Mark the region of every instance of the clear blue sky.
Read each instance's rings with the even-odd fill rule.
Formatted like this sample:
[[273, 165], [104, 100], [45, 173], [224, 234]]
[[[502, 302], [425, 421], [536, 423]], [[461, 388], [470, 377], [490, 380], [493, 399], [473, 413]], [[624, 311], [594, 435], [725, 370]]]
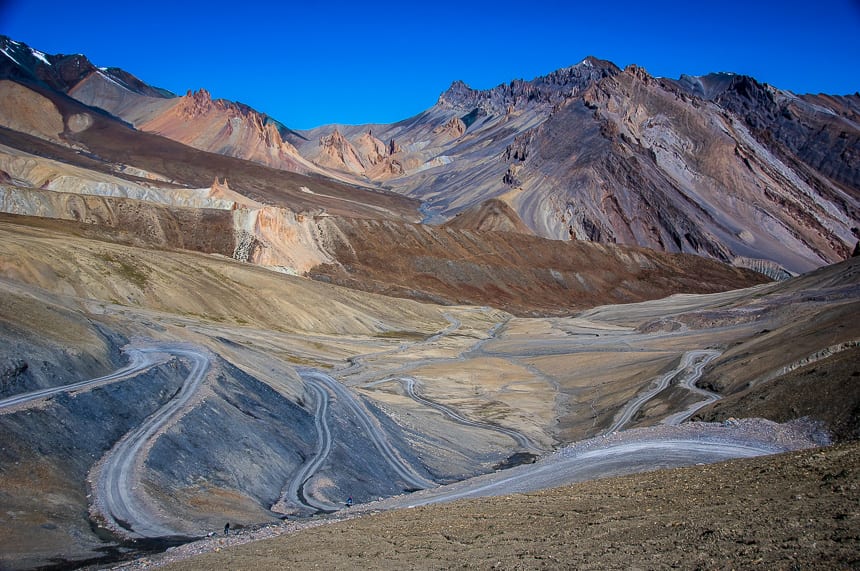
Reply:
[[610, 60], [622, 67], [634, 62], [658, 77], [726, 71], [748, 74], [778, 87], [798, 92], [852, 93], [860, 90], [860, 0], [771, 1], [725, 0], [719, 2], [673, 1], [530, 1], [344, 2], [340, 0], [296, 2], [151, 0], [144, 2], [104, 1], [0, 0], [0, 32], [48, 53], [84, 53], [98, 66], [121, 67], [151, 84], [182, 94], [190, 89], [207, 88], [214, 96], [244, 102], [296, 129], [330, 123], [391, 122], [407, 118], [432, 105], [453, 80], [461, 79], [474, 88], [488, 88], [518, 78], [529, 79], [578, 62], [588, 54]]

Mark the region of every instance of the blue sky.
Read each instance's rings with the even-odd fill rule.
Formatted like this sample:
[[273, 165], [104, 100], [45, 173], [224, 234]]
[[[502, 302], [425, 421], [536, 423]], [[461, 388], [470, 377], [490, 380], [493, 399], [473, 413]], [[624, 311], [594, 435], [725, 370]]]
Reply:
[[860, 90], [860, 0], [679, 2], [675, 1], [533, 1], [341, 2], [261, 2], [256, 0], [195, 2], [152, 0], [141, 2], [0, 0], [0, 32], [48, 53], [85, 53], [96, 65], [121, 67], [151, 84], [182, 94], [205, 86], [215, 97], [241, 101], [299, 130], [327, 123], [393, 122], [412, 116], [431, 105], [456, 78], [482, 90], [518, 78], [529, 79], [578, 62], [588, 54], [610, 60], [623, 67], [634, 62], [658, 77], [726, 71], [748, 74], [778, 87], [798, 92], [854, 93]]

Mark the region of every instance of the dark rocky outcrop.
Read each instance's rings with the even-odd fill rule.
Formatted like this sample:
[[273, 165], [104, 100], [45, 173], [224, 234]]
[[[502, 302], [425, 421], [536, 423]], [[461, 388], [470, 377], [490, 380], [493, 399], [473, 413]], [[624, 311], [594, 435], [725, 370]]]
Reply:
[[713, 93], [712, 99], [723, 108], [742, 118], [757, 138], [765, 145], [776, 150], [782, 158], [794, 162], [798, 159], [812, 170], [848, 188], [859, 189], [860, 184], [860, 132], [857, 128], [857, 123], [846, 120], [845, 114], [852, 115], [854, 111], [845, 111], [860, 107], [860, 96], [853, 95], [827, 101], [812, 98], [807, 99], [774, 89], [747, 76], [737, 75], [729, 79], [723, 90]]
[[175, 95], [166, 90], [148, 85], [133, 75], [118, 68], [98, 68], [84, 55], [46, 54], [39, 52], [20, 42], [17, 42], [6, 36], [0, 35], [0, 48], [10, 55], [6, 57], [0, 57], [0, 78], [34, 80], [60, 92], [66, 93], [92, 74], [99, 73], [118, 83], [130, 91], [145, 96], [159, 98], [169, 98]]
[[474, 90], [461, 81], [455, 81], [440, 97], [437, 104], [465, 109], [479, 109], [485, 113], [504, 114], [511, 110], [529, 105], [553, 105], [558, 104], [572, 97], [594, 82], [620, 72], [619, 68], [610, 62], [592, 57], [588, 57], [576, 65], [558, 70], [546, 75], [529, 81], [518, 79], [488, 90]]

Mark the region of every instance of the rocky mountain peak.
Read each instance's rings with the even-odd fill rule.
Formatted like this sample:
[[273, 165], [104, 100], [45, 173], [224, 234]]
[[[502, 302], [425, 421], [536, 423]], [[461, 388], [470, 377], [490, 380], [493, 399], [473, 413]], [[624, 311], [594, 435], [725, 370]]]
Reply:
[[360, 156], [367, 165], [373, 166], [382, 162], [388, 155], [388, 147], [383, 141], [373, 136], [373, 132], [369, 130], [356, 139], [355, 147]]
[[648, 73], [646, 69], [642, 67], [635, 64], [631, 64], [624, 68], [623, 74], [624, 73], [638, 80], [647, 82], [654, 78]]
[[731, 84], [735, 76], [733, 73], [722, 72], [699, 76], [691, 76], [683, 73], [674, 83], [686, 91], [703, 99], [710, 100], [727, 89]]
[[461, 105], [465, 101], [470, 101], [480, 92], [469, 87], [466, 83], [461, 80], [455, 80], [446, 91], [441, 94], [436, 105], [451, 107]]
[[175, 98], [175, 94], [166, 89], [149, 85], [132, 74], [120, 68], [115, 67], [99, 68], [100, 73], [119, 83], [131, 91], [148, 97], [165, 98]]
[[478, 109], [486, 113], [499, 114], [507, 113], [515, 109], [531, 106], [554, 105], [575, 96], [590, 85], [603, 78], [618, 74], [621, 70], [610, 62], [590, 56], [575, 65], [561, 69], [529, 81], [517, 79], [488, 90], [474, 90], [461, 80], [454, 81], [448, 89], [440, 96], [437, 106], [467, 110]]
[[148, 85], [133, 75], [119, 68], [98, 68], [83, 54], [47, 54], [0, 34], [0, 76], [15, 79], [34, 79], [64, 93], [68, 93], [79, 84], [93, 74], [100, 74], [133, 92], [150, 97], [170, 98], [176, 96], [167, 90]]
[[177, 109], [181, 116], [190, 119], [201, 116], [212, 110], [213, 106], [213, 101], [209, 92], [202, 88], [197, 91], [189, 90], [183, 98]]
[[326, 167], [348, 172], [359, 173], [363, 173], [365, 169], [363, 162], [359, 156], [359, 153], [336, 127], [330, 135], [320, 137], [318, 146], [322, 147], [322, 152], [319, 158], [319, 162]]
[[320, 146], [327, 147], [339, 147], [349, 143], [336, 127], [330, 135], [321, 137], [319, 142]]
[[0, 77], [35, 79], [46, 84], [51, 88], [65, 93], [84, 78], [98, 69], [82, 54], [67, 55], [49, 55], [32, 48], [21, 42], [17, 42], [6, 36], [0, 36]]

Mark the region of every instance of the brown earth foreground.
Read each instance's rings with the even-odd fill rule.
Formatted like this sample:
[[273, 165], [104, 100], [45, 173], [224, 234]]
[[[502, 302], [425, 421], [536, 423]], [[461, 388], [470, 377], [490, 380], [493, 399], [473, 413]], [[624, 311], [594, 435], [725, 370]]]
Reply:
[[[600, 480], [542, 492], [402, 510], [342, 521], [244, 545], [228, 545], [242, 540], [241, 535], [184, 547], [153, 560], [139, 561], [129, 567], [140, 568], [169, 561], [168, 570], [233, 569], [428, 569], [451, 568], [509, 569], [554, 568], [599, 569], [857, 569], [860, 564], [860, 442], [856, 441], [827, 448]], [[211, 551], [195, 558], [178, 561], [180, 551]]]

